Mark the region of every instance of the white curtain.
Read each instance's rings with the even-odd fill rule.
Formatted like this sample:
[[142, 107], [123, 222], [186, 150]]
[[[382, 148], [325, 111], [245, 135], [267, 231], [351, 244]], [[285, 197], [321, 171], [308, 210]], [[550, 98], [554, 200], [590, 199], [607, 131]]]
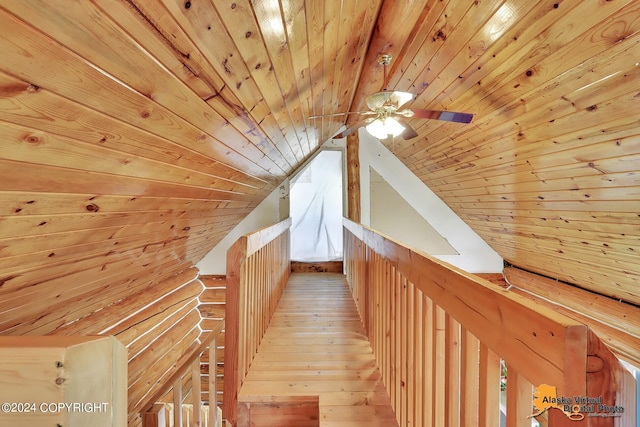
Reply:
[[338, 260], [342, 260], [342, 232], [343, 200], [342, 191], [343, 187], [342, 178], [342, 151], [321, 151], [303, 171], [292, 180], [290, 188], [290, 215], [292, 219], [291, 240], [291, 260], [311, 262]]

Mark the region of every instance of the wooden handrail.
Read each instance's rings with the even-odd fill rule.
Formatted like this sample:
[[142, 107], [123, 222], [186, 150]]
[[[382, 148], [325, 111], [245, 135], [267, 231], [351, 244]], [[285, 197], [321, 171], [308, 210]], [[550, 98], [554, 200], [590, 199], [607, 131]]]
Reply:
[[227, 253], [227, 289], [225, 309], [226, 330], [225, 335], [225, 352], [223, 414], [224, 419], [235, 425], [237, 415], [238, 395], [250, 364], [266, 329], [290, 274], [290, 252], [289, 231], [292, 219], [288, 218], [274, 225], [241, 237], [231, 246]]
[[[400, 425], [497, 425], [499, 398], [501, 366], [500, 358], [508, 365], [507, 400], [511, 416], [507, 415], [507, 426], [529, 422], [518, 418], [525, 414], [531, 415], [533, 385], [547, 384], [556, 387], [558, 396], [578, 396], [603, 397], [607, 406], [624, 400], [620, 363], [585, 325], [523, 297], [398, 242], [369, 228], [345, 219], [345, 265], [348, 281], [369, 337]], [[613, 425], [613, 417], [585, 417], [580, 422], [569, 418], [561, 411], [548, 411], [550, 426]], [[414, 402], [429, 402], [417, 408]]]
[[[220, 335], [225, 328], [225, 320], [220, 320], [212, 330], [204, 334], [200, 344], [192, 351], [182, 356], [176, 364], [177, 367], [173, 374], [167, 379], [162, 387], [148, 399], [146, 404], [143, 407], [142, 413], [157, 412], [153, 410], [154, 405], [173, 388], [178, 385], [179, 391], [177, 400], [181, 402], [182, 398], [181, 381], [182, 377], [191, 369], [193, 369], [193, 365]], [[215, 391], [209, 391], [209, 404], [215, 406]], [[212, 364], [215, 368], [215, 361], [210, 361], [210, 367]], [[200, 380], [200, 376], [198, 371], [198, 383]], [[199, 395], [196, 399], [200, 399]], [[215, 369], [213, 374], [215, 375]]]

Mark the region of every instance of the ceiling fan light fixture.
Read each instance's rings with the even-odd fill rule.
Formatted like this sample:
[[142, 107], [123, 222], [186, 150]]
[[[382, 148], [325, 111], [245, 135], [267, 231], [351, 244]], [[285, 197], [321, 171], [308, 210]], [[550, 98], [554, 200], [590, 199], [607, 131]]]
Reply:
[[376, 119], [368, 125], [366, 126], [366, 130], [373, 136], [379, 139], [386, 139], [389, 135], [395, 137], [401, 134], [405, 129], [397, 120], [391, 117], [388, 117], [383, 120], [381, 119]]

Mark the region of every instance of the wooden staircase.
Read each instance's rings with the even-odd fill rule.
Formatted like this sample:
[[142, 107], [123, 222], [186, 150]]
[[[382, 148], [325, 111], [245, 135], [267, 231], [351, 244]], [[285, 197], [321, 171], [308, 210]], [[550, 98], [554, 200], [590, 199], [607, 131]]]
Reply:
[[[202, 317], [201, 326], [204, 333], [213, 330], [224, 318], [226, 295], [226, 280], [225, 276], [218, 276], [208, 275], [199, 277], [205, 287], [204, 292], [199, 296], [200, 302], [198, 309]], [[209, 376], [213, 374], [218, 378], [216, 382], [217, 388], [215, 394], [218, 405], [222, 405], [223, 393], [224, 349], [224, 329], [220, 334], [217, 344], [217, 349], [218, 359], [215, 368], [211, 366], [209, 362], [208, 353], [205, 352], [200, 359], [202, 401], [206, 402], [209, 401], [209, 385], [210, 381]]]
[[[291, 276], [240, 391], [239, 399], [238, 426], [285, 426], [305, 427], [310, 426], [335, 427], [397, 427], [396, 418], [383, 384], [373, 353], [344, 276], [333, 273], [298, 273]], [[297, 412], [290, 409], [283, 414], [281, 410], [290, 396], [296, 396], [293, 401], [301, 396], [317, 397], [317, 405], [297, 403]], [[278, 400], [272, 402], [271, 396], [278, 396]]]

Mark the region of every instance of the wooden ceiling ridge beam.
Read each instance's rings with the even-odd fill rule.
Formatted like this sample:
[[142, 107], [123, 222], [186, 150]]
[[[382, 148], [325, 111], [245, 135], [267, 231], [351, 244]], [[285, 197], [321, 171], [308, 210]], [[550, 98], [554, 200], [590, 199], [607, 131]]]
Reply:
[[[640, 346], [640, 305], [620, 301], [603, 294], [599, 294], [568, 283], [552, 279], [512, 265], [504, 270], [505, 279], [509, 285], [559, 306], [564, 307], [580, 316], [577, 320], [586, 321], [588, 326], [597, 325], [597, 332], [606, 332], [610, 328], [621, 332], [628, 337], [627, 345], [636, 351], [631, 354], [618, 354], [638, 366], [640, 366], [640, 356], [637, 351]], [[601, 337], [616, 350], [615, 339], [622, 337], [618, 335], [613, 339], [607, 334]]]
[[[378, 54], [390, 54], [394, 57], [399, 57], [402, 47], [413, 30], [415, 23], [422, 14], [416, 14], [414, 10], [419, 9], [425, 12], [425, 5], [428, 0], [420, 0], [419, 4], [404, 2], [380, 1], [375, 20], [375, 25], [372, 29], [367, 46], [365, 58], [362, 64], [353, 98], [349, 106], [349, 111], [367, 111], [365, 102], [366, 96], [384, 89], [385, 70], [379, 63]], [[347, 119], [347, 127], [355, 124], [355, 116]]]

